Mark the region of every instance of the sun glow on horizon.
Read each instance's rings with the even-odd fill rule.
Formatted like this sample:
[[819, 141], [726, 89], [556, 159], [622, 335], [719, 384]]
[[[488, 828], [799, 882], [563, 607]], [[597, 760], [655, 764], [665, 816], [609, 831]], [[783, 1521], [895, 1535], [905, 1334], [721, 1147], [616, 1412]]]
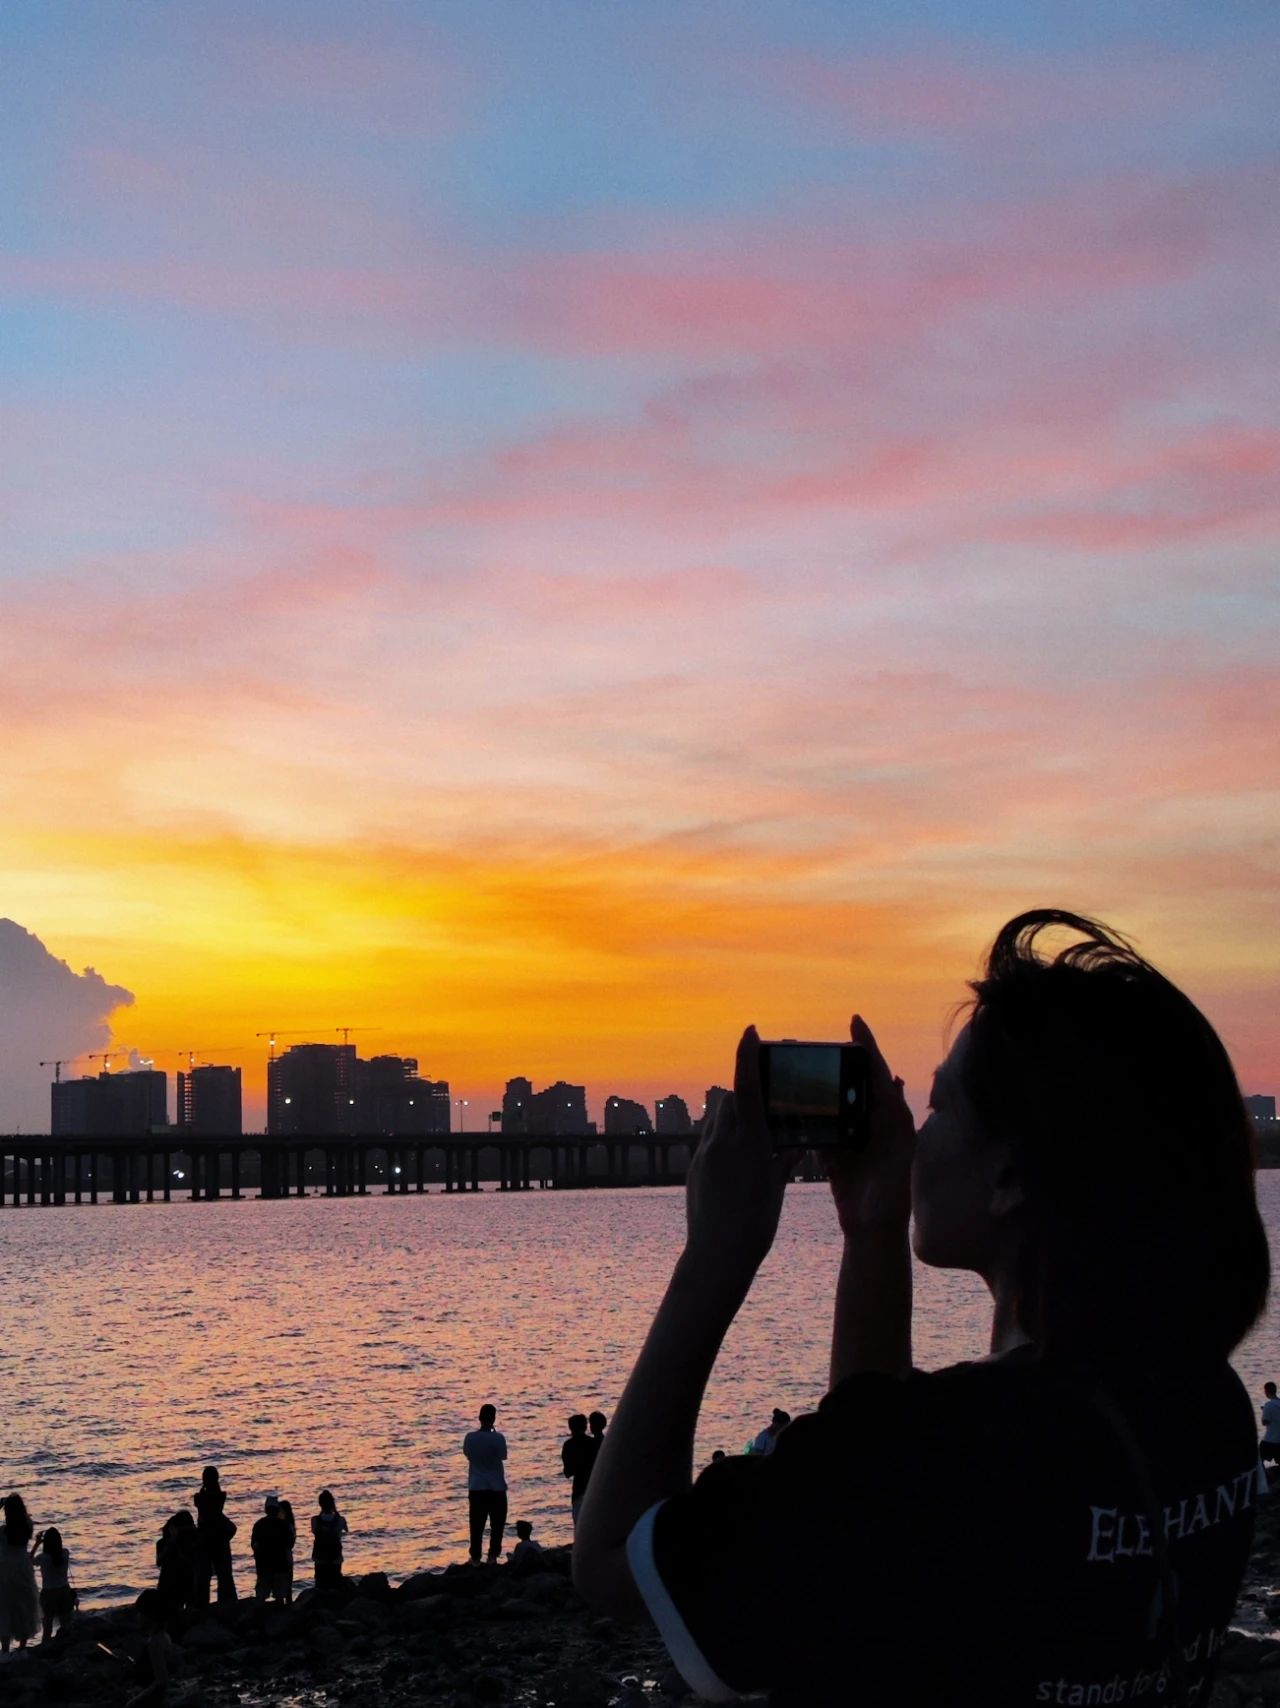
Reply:
[[[1270, 244], [1277, 41], [1253, 13], [1128, 16], [1090, 2], [1057, 21], [929, 6], [876, 22], [833, 0], [610, 9], [435, 6], [429, 18], [331, 1], [74, 10], [56, 2], [0, 21], [24, 84], [0, 119], [16, 187], [0, 294], [18, 335], [0, 350], [10, 453], [0, 480], [0, 713], [5, 733], [0, 909], [64, 958], [135, 994], [114, 1016], [114, 1041], [146, 1052], [245, 1040], [271, 1026], [363, 1024], [482, 1106], [513, 1073], [644, 1099], [726, 1082], [741, 1025], [833, 1037], [858, 1006], [922, 1100], [952, 1010], [998, 925], [1026, 905], [1067, 905], [1131, 933], [1219, 1024], [1248, 1090], [1276, 1090], [1280, 674], [1275, 569], [1280, 422], [1257, 360], [1274, 339]], [[62, 1047], [44, 1036], [0, 1049], [0, 1125], [33, 1107], [32, 1064]], [[261, 1107], [263, 1056], [242, 1059], [252, 1120]]]

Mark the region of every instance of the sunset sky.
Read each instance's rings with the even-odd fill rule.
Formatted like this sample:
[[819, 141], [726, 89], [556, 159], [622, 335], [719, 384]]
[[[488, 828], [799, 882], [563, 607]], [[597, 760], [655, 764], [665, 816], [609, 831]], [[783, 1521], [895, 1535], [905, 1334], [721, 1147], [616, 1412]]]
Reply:
[[[74, 970], [96, 967], [114, 1039], [175, 1072], [180, 1049], [241, 1062], [259, 1121], [264, 1031], [362, 1026], [361, 1051], [403, 1050], [484, 1112], [513, 1073], [646, 1098], [727, 1080], [737, 1031], [834, 1037], [856, 1005], [874, 1024], [919, 1107], [963, 983], [1004, 918], [1037, 903], [1100, 913], [1187, 987], [1222, 1030], [1247, 1091], [1280, 1091], [1278, 225], [1280, 31], [1273, 1], [865, 6], [846, 0], [475, 0], [140, 3], [11, 0], [0, 16], [0, 516], [0, 910]], [[47, 1118], [45, 1057], [94, 1046], [94, 1021], [39, 998], [16, 957], [0, 964], [0, 1128]]]

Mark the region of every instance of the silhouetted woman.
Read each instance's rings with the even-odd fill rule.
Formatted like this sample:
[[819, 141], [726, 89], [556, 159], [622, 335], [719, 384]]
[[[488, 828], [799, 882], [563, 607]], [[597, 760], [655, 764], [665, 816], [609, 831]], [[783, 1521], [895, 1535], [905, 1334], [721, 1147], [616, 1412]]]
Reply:
[[11, 1642], [24, 1649], [40, 1627], [38, 1596], [34, 1565], [30, 1551], [34, 1528], [22, 1497], [13, 1492], [3, 1502], [3, 1526], [0, 1530], [0, 1652], [8, 1652]]
[[[181, 1509], [166, 1520], [156, 1544], [156, 1563], [159, 1574], [157, 1589], [165, 1604], [169, 1619], [196, 1604], [197, 1530], [195, 1519], [189, 1511]], [[209, 1597], [206, 1581], [205, 1603]]]
[[206, 1465], [202, 1474], [202, 1486], [192, 1498], [197, 1511], [195, 1562], [196, 1605], [208, 1606], [211, 1580], [216, 1576], [218, 1602], [232, 1602], [238, 1599], [233, 1575], [230, 1544], [237, 1527], [225, 1514], [226, 1492], [221, 1488], [218, 1468]]
[[146, 1590], [137, 1598], [136, 1611], [141, 1631], [141, 1638], [134, 1663], [135, 1680], [140, 1688], [128, 1700], [125, 1708], [163, 1708], [170, 1699], [170, 1688], [180, 1655], [166, 1628], [166, 1607], [158, 1590]]
[[[1250, 1401], [1227, 1358], [1266, 1306], [1270, 1261], [1254, 1195], [1252, 1131], [1226, 1050], [1198, 1008], [1119, 937], [1086, 918], [1044, 909], [1015, 918], [998, 933], [965, 1023], [934, 1080], [929, 1116], [920, 1133], [868, 1027], [855, 1015], [851, 1036], [867, 1053], [873, 1102], [866, 1146], [831, 1154], [829, 1171], [842, 1238], [828, 1397], [781, 1433], [773, 1453], [714, 1464], [690, 1487], [692, 1446], [701, 1396], [718, 1348], [773, 1240], [794, 1155], [777, 1155], [765, 1120], [755, 1029], [740, 1044], [734, 1090], [689, 1170], [686, 1247], [598, 1458], [577, 1529], [573, 1576], [586, 1598], [612, 1614], [651, 1612], [683, 1677], [707, 1700], [766, 1689], [775, 1705], [838, 1701], [996, 1708], [1052, 1703], [1205, 1702], [1247, 1560], [1261, 1478]], [[976, 1272], [993, 1295], [990, 1355], [926, 1373], [911, 1367], [911, 1218], [915, 1254], [924, 1265]], [[1039, 939], [1064, 928], [1078, 941], [1047, 957]]]
[[312, 1556], [315, 1575], [315, 1586], [318, 1591], [339, 1589], [342, 1584], [343, 1538], [348, 1532], [347, 1520], [337, 1510], [334, 1496], [327, 1488], [318, 1495], [319, 1511], [310, 1519], [313, 1542]]
[[284, 1605], [288, 1606], [292, 1605], [293, 1563], [293, 1553], [297, 1540], [297, 1524], [291, 1503], [288, 1499], [282, 1498], [279, 1502], [279, 1511], [282, 1521], [285, 1525], [288, 1537], [288, 1562]]
[[69, 1622], [76, 1603], [75, 1593], [70, 1585], [70, 1555], [57, 1528], [51, 1527], [36, 1536], [33, 1548], [33, 1564], [40, 1574], [39, 1602], [42, 1618], [42, 1635], [45, 1642], [52, 1640], [55, 1622], [60, 1628]]

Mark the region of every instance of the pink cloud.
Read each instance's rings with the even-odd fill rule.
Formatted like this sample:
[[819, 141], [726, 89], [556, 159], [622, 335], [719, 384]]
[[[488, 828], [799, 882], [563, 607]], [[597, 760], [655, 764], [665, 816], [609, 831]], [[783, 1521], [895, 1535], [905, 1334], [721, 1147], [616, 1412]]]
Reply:
[[1075, 60], [1044, 55], [1001, 58], [988, 49], [966, 55], [923, 40], [909, 52], [825, 56], [785, 50], [738, 58], [733, 66], [758, 96], [794, 110], [809, 125], [824, 123], [848, 135], [884, 137], [923, 135], [961, 144], [1015, 131], [1036, 139], [1052, 126], [1103, 122], [1121, 117], [1128, 123], [1185, 115], [1188, 107], [1220, 100], [1224, 92], [1223, 70], [1202, 58], [1150, 47]]

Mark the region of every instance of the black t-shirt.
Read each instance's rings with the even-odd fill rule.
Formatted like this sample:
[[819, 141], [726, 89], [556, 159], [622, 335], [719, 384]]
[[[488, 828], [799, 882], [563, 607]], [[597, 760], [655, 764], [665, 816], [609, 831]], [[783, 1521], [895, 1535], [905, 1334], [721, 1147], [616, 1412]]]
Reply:
[[[878, 1374], [853, 1377], [781, 1434], [773, 1455], [726, 1460], [706, 1468], [694, 1486], [643, 1517], [627, 1545], [633, 1576], [685, 1679], [711, 1701], [767, 1689], [776, 1708], [841, 1702], [995, 1708], [1115, 1708], [1144, 1700], [1150, 1707], [1173, 1698], [1159, 1616], [1159, 1574], [1132, 1459], [1078, 1377], [1057, 1373], [1026, 1349], [989, 1363], [959, 1365], [899, 1382]], [[1193, 1704], [1203, 1705], [1248, 1557], [1259, 1471], [1251, 1407], [1237, 1376], [1224, 1364], [1189, 1372], [1108, 1377], [1107, 1390], [1139, 1443], [1164, 1521], [1179, 1592], [1179, 1627]]]
[[226, 1531], [223, 1515], [226, 1502], [226, 1491], [218, 1487], [203, 1486], [194, 1494], [194, 1504], [197, 1510], [197, 1526], [199, 1530], [220, 1539], [225, 1535]]
[[251, 1547], [259, 1571], [272, 1572], [284, 1570], [291, 1563], [292, 1543], [288, 1526], [282, 1518], [265, 1514], [255, 1522], [251, 1535]]
[[562, 1446], [562, 1462], [565, 1473], [571, 1477], [571, 1500], [577, 1500], [585, 1493], [597, 1453], [597, 1444], [593, 1438], [584, 1435], [567, 1437]]

